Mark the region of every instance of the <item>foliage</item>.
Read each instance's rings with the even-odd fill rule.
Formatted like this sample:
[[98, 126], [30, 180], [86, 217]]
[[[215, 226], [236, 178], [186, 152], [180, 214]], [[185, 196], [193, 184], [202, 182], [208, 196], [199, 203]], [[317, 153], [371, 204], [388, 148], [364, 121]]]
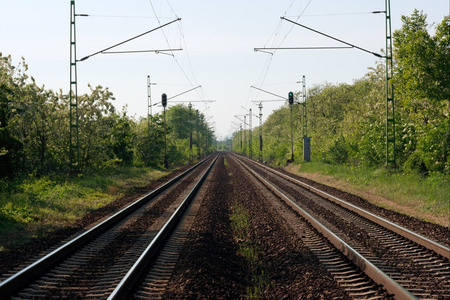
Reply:
[[[408, 172], [417, 172], [423, 175], [433, 172], [450, 173], [450, 19], [447, 15], [437, 27], [434, 35], [430, 35], [426, 15], [415, 10], [411, 17], [402, 16], [403, 27], [393, 33], [394, 41], [394, 73], [396, 136], [397, 167]], [[380, 60], [371, 67], [366, 75], [350, 84], [336, 84], [324, 83], [309, 87], [307, 97], [308, 134], [311, 138], [311, 150], [313, 158], [326, 157], [329, 162], [369, 168], [380, 167], [386, 164], [386, 75], [385, 62]], [[276, 165], [285, 165], [291, 155], [290, 108], [287, 104], [271, 114], [263, 125], [263, 160]], [[301, 161], [302, 151], [302, 121], [301, 105], [293, 105], [293, 123], [294, 157], [296, 161]], [[235, 133], [233, 137], [233, 150], [248, 156], [250, 152], [245, 141], [241, 149], [239, 142], [249, 136], [248, 130]], [[258, 153], [259, 138], [256, 134], [260, 128], [253, 128], [253, 153]]]
[[11, 115], [15, 109], [13, 105], [13, 96], [17, 86], [23, 82], [26, 78], [23, 72], [26, 71], [27, 67], [22, 61], [22, 67], [16, 68], [12, 65], [10, 56], [4, 58], [0, 52], [0, 178], [10, 177], [14, 175], [19, 164], [19, 161], [23, 145], [19, 140], [10, 133], [9, 124]]
[[[113, 104], [114, 98], [112, 92], [101, 86], [89, 86], [91, 92], [78, 96], [78, 115], [80, 166], [82, 173], [93, 173], [103, 170], [110, 170], [119, 166], [129, 166], [133, 165], [158, 167], [163, 166], [165, 149], [167, 149], [167, 157], [170, 165], [184, 164], [189, 158], [189, 138], [192, 130], [192, 149], [197, 153], [193, 157], [199, 158], [214, 150], [213, 146], [215, 138], [205, 119], [203, 114], [180, 105], [171, 106], [167, 110], [167, 123], [165, 127], [162, 113], [138, 120], [128, 117], [125, 108], [121, 112], [117, 112]], [[66, 174], [69, 170], [69, 97], [61, 91], [56, 92], [37, 86], [35, 80], [26, 74], [27, 66], [23, 60], [18, 67], [12, 65], [11, 56], [4, 57], [0, 54], [0, 178], [12, 180], [16, 177], [22, 177], [32, 174], [37, 177], [49, 175]], [[164, 126], [167, 132], [167, 148], [165, 147]]]
[[341, 135], [334, 143], [329, 149], [329, 155], [332, 161], [339, 164], [343, 164], [348, 163], [349, 153], [347, 144], [344, 137]]
[[157, 167], [163, 163], [164, 159], [164, 140], [163, 121], [160, 116], [151, 117], [150, 125], [147, 119], [142, 118], [135, 124], [134, 133], [135, 131], [134, 144], [134, 165], [142, 165], [154, 167]]
[[433, 171], [448, 172], [449, 168], [450, 145], [449, 141], [450, 129], [450, 17], [446, 16], [441, 23], [437, 25], [435, 35], [431, 36], [428, 31], [428, 26], [425, 14], [416, 10], [410, 17], [402, 16], [403, 23], [402, 28], [394, 32], [396, 64], [396, 73], [394, 79], [396, 86], [396, 93], [399, 104], [401, 117], [406, 129], [407, 145], [408, 150], [404, 154], [405, 169], [418, 171], [423, 174]]
[[[34, 237], [38, 237], [59, 227], [66, 226], [90, 212], [99, 208], [129, 192], [130, 189], [144, 187], [150, 180], [156, 180], [168, 173], [148, 168], [138, 168], [127, 166], [122, 166], [113, 170], [101, 171], [95, 175], [63, 176], [46, 176], [36, 177], [31, 175], [22, 180], [9, 181], [0, 181], [0, 249], [13, 247]], [[14, 239], [8, 238], [9, 235], [16, 235]]]

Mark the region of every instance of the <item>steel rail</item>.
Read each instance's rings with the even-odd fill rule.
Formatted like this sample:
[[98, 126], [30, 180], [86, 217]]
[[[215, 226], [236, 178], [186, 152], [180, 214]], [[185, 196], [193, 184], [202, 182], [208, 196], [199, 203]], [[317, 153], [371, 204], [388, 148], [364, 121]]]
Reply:
[[103, 232], [108, 229], [147, 202], [160, 194], [182, 178], [204, 163], [209, 158], [209, 156], [195, 165], [159, 187], [143, 196], [134, 202], [100, 223], [54, 250], [40, 259], [9, 277], [0, 283], [0, 298], [13, 292], [16, 288], [30, 280], [32, 277], [48, 268], [49, 265], [55, 264], [80, 247], [99, 235]]
[[148, 265], [151, 258], [155, 256], [179, 223], [190, 204], [198, 192], [201, 186], [210, 172], [218, 157], [218, 154], [204, 173], [201, 178], [192, 189], [172, 215], [155, 237], [150, 243], [145, 250], [130, 269], [108, 298], [109, 300], [120, 299], [126, 299], [131, 289], [145, 270]]
[[292, 182], [302, 186], [310, 191], [319, 195], [333, 202], [374, 222], [406, 238], [449, 259], [450, 259], [450, 248], [449, 248], [423, 236], [401, 226], [356, 206], [312, 186], [290, 176], [270, 168], [257, 162], [251, 161], [254, 163]]
[[239, 159], [237, 159], [243, 167], [249, 171], [256, 178], [270, 189], [275, 194], [282, 199], [292, 208], [296, 211], [312, 225], [317, 230], [325, 237], [340, 251], [373, 280], [377, 283], [384, 286], [389, 293], [394, 294], [397, 299], [418, 299], [402, 286], [370, 262], [344, 241], [337, 236], [311, 215], [304, 210], [282, 192], [246, 165]]

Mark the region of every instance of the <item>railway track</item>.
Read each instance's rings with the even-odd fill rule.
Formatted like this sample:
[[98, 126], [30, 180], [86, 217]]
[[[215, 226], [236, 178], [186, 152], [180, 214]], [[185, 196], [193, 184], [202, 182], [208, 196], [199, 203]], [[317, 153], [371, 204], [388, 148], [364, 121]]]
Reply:
[[291, 218], [289, 220], [304, 242], [346, 291], [354, 298], [382, 298], [380, 286], [397, 299], [412, 299], [416, 298], [435, 299], [450, 299], [450, 249], [390, 222], [284, 174], [253, 161], [233, 155], [233, 159], [237, 161], [267, 189], [269, 189], [283, 201], [282, 205], [274, 203], [274, 207], [281, 212], [287, 206], [301, 216], [307, 223]]
[[[140, 279], [152, 261], [158, 266], [158, 260], [177, 259], [170, 252], [180, 246], [188, 230], [189, 223], [179, 223], [183, 220], [192, 220], [192, 209], [187, 210], [213, 166], [218, 156], [205, 160], [156, 189], [92, 228], [61, 245], [39, 259], [31, 263], [0, 282], [0, 298], [24, 299], [39, 298], [107, 298], [112, 299], [125, 298], [132, 288]], [[163, 256], [156, 256], [163, 249]], [[191, 212], [185, 217], [185, 211]]]

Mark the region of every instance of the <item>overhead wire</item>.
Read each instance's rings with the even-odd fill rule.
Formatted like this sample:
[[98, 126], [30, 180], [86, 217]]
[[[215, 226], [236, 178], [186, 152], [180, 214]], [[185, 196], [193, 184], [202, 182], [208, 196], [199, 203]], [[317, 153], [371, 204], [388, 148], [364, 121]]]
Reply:
[[[285, 35], [280, 43], [279, 43], [278, 47], [282, 47], [281, 46], [284, 42], [287, 37], [293, 29], [296, 26], [293, 24]], [[310, 4], [311, 4], [312, 0], [309, 0], [308, 4], [305, 7], [302, 11], [303, 12], [299, 13], [296, 19], [297, 22], [303, 15], [306, 10]]]
[[[153, 19], [156, 17], [146, 16], [135, 16], [117, 15], [93, 15], [89, 14], [88, 17], [108, 18], [123, 18], [140, 19]], [[160, 19], [168, 19], [171, 17], [160, 17]]]
[[[269, 38], [264, 47], [265, 49], [272, 39], [271, 47], [275, 48], [279, 48], [283, 44], [287, 37], [293, 29], [295, 25], [293, 24], [288, 30], [283, 37], [281, 41], [278, 45], [276, 45], [277, 37], [280, 33], [282, 29], [283, 24], [283, 20], [280, 20], [274, 31]], [[256, 85], [262, 87], [266, 79], [273, 59], [273, 55], [270, 55], [266, 60], [265, 64]], [[297, 21], [302, 17], [304, 13], [312, 2], [312, 0], [309, 0], [305, 7], [303, 9], [301, 3], [300, 3], [297, 16]], [[288, 12], [291, 11], [296, 0], [293, 0], [286, 10], [285, 9], [284, 15], [287, 15]], [[256, 93], [256, 99], [259, 95], [259, 92]], [[275, 49], [273, 53], [278, 52]]]
[[[301, 16], [304, 17], [314, 17], [337, 16], [354, 15], [360, 15], [369, 14], [373, 14], [373, 12], [353, 12], [351, 13], [339, 13], [321, 14], [303, 15]], [[288, 18], [295, 17], [297, 16], [289, 16], [286, 15], [284, 16]]]
[[[192, 86], [198, 85], [193, 70], [190, 58], [188, 53], [187, 46], [182, 28], [181, 24], [181, 20], [179, 23], [180, 41], [180, 43], [184, 42], [183, 43], [184, 48], [183, 48], [186, 53], [185, 57], [186, 57], [191, 74], [193, 78], [193, 82], [191, 79], [188, 75], [186, 71], [182, 66], [178, 60], [175, 55], [172, 56], [177, 65], [187, 80], [190, 84]], [[159, 24], [161, 23], [159, 19], [159, 17], [151, 0], [149, 0], [150, 5], [155, 16]], [[170, 43], [164, 30], [162, 30], [163, 35], [169, 48], [170, 48]], [[172, 13], [178, 18], [178, 17], [173, 8], [170, 4], [168, 0], [166, 0], [167, 3]], [[200, 95], [198, 91], [196, 91], [197, 94], [200, 98], [205, 99], [204, 94]], [[162, 5], [161, 3], [160, 7], [162, 10]], [[203, 93], [203, 89], [201, 89], [202, 91]]]

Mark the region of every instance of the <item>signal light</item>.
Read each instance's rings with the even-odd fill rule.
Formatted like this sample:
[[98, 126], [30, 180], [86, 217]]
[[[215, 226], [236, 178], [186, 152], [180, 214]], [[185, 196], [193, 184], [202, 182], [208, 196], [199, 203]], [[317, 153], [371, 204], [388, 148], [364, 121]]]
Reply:
[[167, 105], [167, 96], [164, 92], [162, 95], [162, 100], [161, 102], [163, 107], [165, 108]]
[[288, 101], [290, 105], [293, 105], [294, 101], [294, 96], [293, 92], [289, 92], [288, 97]]

